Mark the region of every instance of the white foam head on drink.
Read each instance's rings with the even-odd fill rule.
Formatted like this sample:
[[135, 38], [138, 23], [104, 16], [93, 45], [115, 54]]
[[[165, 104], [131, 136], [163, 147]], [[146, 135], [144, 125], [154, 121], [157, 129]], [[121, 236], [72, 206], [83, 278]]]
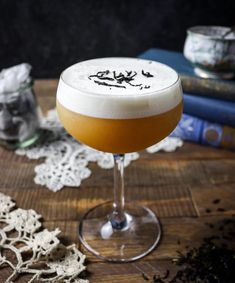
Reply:
[[[163, 64], [156, 62], [147, 60], [131, 58], [100, 58], [81, 62], [71, 66], [64, 71], [61, 75], [57, 91], [57, 100], [67, 109], [80, 114], [99, 118], [122, 119], [148, 117], [169, 111], [180, 103], [182, 99], [182, 93], [180, 81], [177, 73], [171, 68]], [[125, 79], [120, 81], [116, 79], [120, 73], [129, 78], [133, 75], [133, 80], [125, 81]], [[104, 74], [105, 79], [97, 75], [98, 72], [104, 72], [109, 71]]]

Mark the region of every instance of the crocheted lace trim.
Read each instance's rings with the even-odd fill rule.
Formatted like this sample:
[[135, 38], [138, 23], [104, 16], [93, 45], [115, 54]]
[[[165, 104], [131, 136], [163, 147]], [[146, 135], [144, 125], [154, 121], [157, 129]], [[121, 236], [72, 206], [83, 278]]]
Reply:
[[27, 210], [15, 207], [15, 204], [9, 196], [0, 193], [0, 269], [7, 266], [11, 271], [11, 273], [4, 283], [14, 283], [20, 276], [29, 275], [30, 279], [24, 282], [32, 283], [36, 281], [56, 283], [60, 282], [69, 283], [88, 283], [88, 280], [79, 278], [79, 274], [85, 270], [84, 262], [85, 256], [77, 249], [75, 245], [66, 246], [61, 243], [57, 236], [61, 233], [57, 227], [53, 232], [42, 228], [41, 220], [42, 216], [31, 209]]

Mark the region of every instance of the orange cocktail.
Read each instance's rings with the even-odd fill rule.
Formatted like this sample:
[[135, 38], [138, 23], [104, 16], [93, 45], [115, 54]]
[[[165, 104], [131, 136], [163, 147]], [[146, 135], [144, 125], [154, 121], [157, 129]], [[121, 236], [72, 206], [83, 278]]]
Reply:
[[65, 128], [74, 138], [85, 144], [102, 151], [114, 153], [125, 153], [137, 151], [144, 149], [163, 139], [165, 137], [174, 129], [178, 122], [182, 112], [182, 102], [170, 110], [163, 113], [148, 117], [129, 119], [112, 119], [96, 118], [80, 114], [69, 110], [58, 102], [57, 103], [57, 110]]
[[102, 58], [82, 62], [71, 66], [62, 73], [57, 92], [57, 109], [59, 117], [65, 128], [75, 139], [97, 150], [113, 153], [114, 159], [114, 201], [100, 205], [87, 212], [83, 217], [79, 227], [79, 238], [86, 248], [98, 257], [110, 261], [132, 261], [142, 257], [152, 251], [159, 241], [161, 233], [161, 228], [158, 219], [151, 210], [143, 206], [125, 202], [124, 195], [124, 154], [144, 149], [158, 142], [170, 134], [177, 124], [181, 116], [182, 110], [182, 93], [180, 81], [177, 73], [167, 66], [156, 62], [131, 58]]

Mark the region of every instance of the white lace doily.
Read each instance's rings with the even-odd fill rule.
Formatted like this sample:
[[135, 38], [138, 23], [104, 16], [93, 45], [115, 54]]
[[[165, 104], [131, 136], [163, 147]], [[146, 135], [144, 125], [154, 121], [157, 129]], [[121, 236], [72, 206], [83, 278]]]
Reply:
[[[36, 166], [35, 169], [36, 175], [34, 179], [35, 183], [46, 186], [46, 187], [55, 192], [61, 189], [65, 186], [75, 187], [79, 187], [83, 179], [87, 178], [91, 175], [91, 171], [88, 167], [89, 162], [96, 162], [101, 168], [108, 169], [113, 168], [113, 159], [112, 154], [101, 152], [84, 145], [80, 144], [65, 132], [57, 116], [56, 110], [54, 109], [49, 111], [47, 117], [43, 118], [42, 125], [43, 129], [51, 131], [51, 133], [48, 137], [47, 141], [39, 145], [29, 149], [19, 149], [15, 151], [19, 155], [26, 155], [28, 158], [33, 159], [45, 158], [45, 161], [41, 164]], [[159, 143], [146, 150], [151, 154], [160, 150], [168, 151], [174, 151], [177, 147], [182, 146], [183, 143], [180, 139], [168, 137]], [[125, 155], [125, 166], [129, 166], [130, 162], [139, 158], [139, 153], [131, 153]]]
[[[25, 210], [20, 208], [16, 209], [15, 204], [10, 197], [0, 193], [0, 269], [7, 266], [11, 269], [11, 273], [4, 283], [13, 283], [21, 276], [26, 275], [30, 275], [30, 279], [24, 282], [32, 283], [36, 281], [56, 283], [60, 282], [67, 283], [87, 283], [90, 281], [79, 278], [79, 274], [85, 270], [84, 262], [85, 256], [74, 245], [68, 246], [64, 246], [57, 237], [61, 231], [58, 228], [53, 231], [49, 231], [46, 229], [42, 229], [41, 216], [31, 209]], [[10, 257], [9, 253], [15, 255]]]

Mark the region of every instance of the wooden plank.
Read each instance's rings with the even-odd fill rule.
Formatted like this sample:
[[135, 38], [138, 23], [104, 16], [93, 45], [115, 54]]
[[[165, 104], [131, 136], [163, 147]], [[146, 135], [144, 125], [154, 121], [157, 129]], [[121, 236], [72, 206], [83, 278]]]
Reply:
[[36, 80], [35, 82], [34, 89], [37, 99], [38, 103], [43, 111], [43, 112], [45, 115], [47, 111], [55, 107], [56, 97], [56, 91], [58, 83], [58, 80]]
[[[233, 174], [235, 167], [235, 159], [211, 160], [204, 161], [202, 160], [176, 160], [172, 158], [172, 160], [162, 160], [159, 162], [156, 160], [146, 160], [140, 159], [132, 163], [125, 171], [125, 177], [126, 187], [138, 186], [142, 187], [146, 186], [155, 187], [170, 185], [175, 186], [184, 185], [215, 183], [216, 177], [220, 183], [235, 183], [235, 174]], [[87, 179], [83, 184], [87, 186], [102, 184], [106, 186], [112, 186], [112, 172], [98, 168], [93, 163], [89, 166], [94, 172], [91, 178]], [[204, 168], [210, 168], [209, 177], [208, 175], [208, 171]], [[220, 178], [217, 178], [219, 173]], [[219, 166], [220, 171], [217, 170]]]
[[35, 79], [34, 88], [37, 96], [38, 95], [42, 95], [42, 94], [47, 96], [54, 95], [57, 88], [58, 82], [60, 80], [56, 79], [37, 79], [36, 81]]
[[198, 215], [203, 216], [223, 214], [224, 216], [229, 215], [235, 214], [235, 183], [224, 185], [219, 184], [213, 185], [206, 185], [202, 187], [195, 186], [189, 187], [192, 194], [192, 199], [198, 214]]
[[151, 159], [155, 159], [156, 161], [161, 160], [183, 160], [181, 159], [188, 160], [198, 160], [219, 159], [224, 159], [235, 158], [235, 151], [227, 150], [219, 148], [197, 144], [190, 142], [184, 141], [184, 142], [183, 146], [179, 148], [174, 152], [169, 153], [163, 152], [163, 151], [152, 154], [150, 154], [145, 151], [141, 152], [143, 160], [144, 158]]
[[[189, 184], [203, 184], [208, 183], [215, 184], [219, 184], [235, 183], [235, 174], [233, 174], [235, 167], [235, 159], [209, 160], [174, 160], [172, 154], [172, 160], [162, 160], [158, 162], [157, 160], [149, 159], [149, 160], [140, 158], [139, 160], [135, 161], [128, 167], [126, 169], [125, 179], [127, 187], [146, 186], [156, 186]], [[3, 187], [3, 183], [7, 186], [12, 187], [12, 179], [6, 180], [6, 172], [15, 176], [16, 171], [22, 170], [18, 178], [21, 178], [21, 173], [25, 178], [25, 173], [31, 181], [34, 175], [34, 165], [42, 163], [37, 160], [30, 160], [26, 157], [17, 156], [13, 153], [1, 148], [0, 151], [0, 166], [1, 170], [0, 175], [0, 187]], [[89, 166], [93, 172], [92, 176], [83, 182], [83, 184], [89, 187], [100, 186], [112, 186], [112, 170], [105, 170], [100, 168], [92, 162]]]
[[[0, 191], [11, 196], [11, 197], [17, 201], [17, 205], [25, 209], [29, 209], [33, 207], [37, 212], [43, 215], [46, 220], [78, 220], [84, 212], [96, 205], [112, 200], [112, 188], [108, 187], [93, 188], [91, 187], [82, 187], [78, 189], [74, 188], [68, 188], [56, 193], [54, 193], [40, 186], [35, 186], [17, 189], [1, 188]], [[188, 190], [187, 187], [182, 186], [178, 187], [173, 187], [169, 186], [162, 189], [158, 189], [153, 187], [144, 188], [140, 187], [132, 188], [129, 192], [127, 199], [137, 202], [150, 208], [160, 217], [170, 217], [193, 216], [197, 215]]]
[[117, 283], [122, 282], [138, 282], [142, 283], [147, 281], [144, 279], [143, 274], [148, 278], [147, 282], [152, 282], [152, 277], [156, 274], [163, 276], [165, 275], [167, 269], [171, 268], [172, 276], [176, 270], [176, 268], [170, 260], [149, 260], [143, 262], [140, 261], [132, 263], [126, 264], [93, 263], [88, 266], [88, 270], [90, 275], [91, 282], [113, 282]]

